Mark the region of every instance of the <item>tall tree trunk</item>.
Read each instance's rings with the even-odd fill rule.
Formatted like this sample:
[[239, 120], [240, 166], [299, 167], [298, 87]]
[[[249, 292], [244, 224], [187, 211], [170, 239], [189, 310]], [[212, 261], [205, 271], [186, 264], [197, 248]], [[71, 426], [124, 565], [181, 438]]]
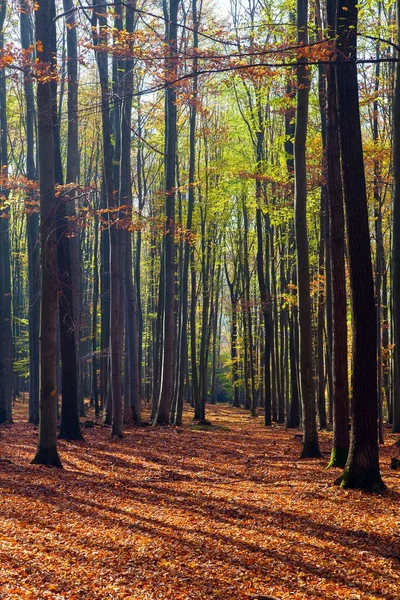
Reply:
[[[186, 222], [186, 235], [184, 245], [184, 252], [181, 285], [181, 316], [179, 346], [179, 378], [177, 400], [177, 406], [175, 418], [175, 424], [182, 425], [182, 416], [185, 385], [185, 377], [187, 369], [188, 355], [187, 347], [188, 343], [187, 327], [188, 321], [188, 300], [189, 278], [189, 267], [191, 247], [191, 234], [195, 194], [195, 172], [196, 150], [196, 127], [197, 109], [198, 79], [197, 75], [198, 61], [196, 54], [193, 60], [193, 85], [192, 89], [193, 99], [190, 109], [189, 122], [189, 166], [188, 189], [188, 202]], [[199, 46], [197, 4], [197, 0], [192, 0], [193, 38], [193, 47], [197, 50]]]
[[[129, 229], [121, 231], [121, 235], [126, 238], [125, 263], [125, 292], [127, 321], [126, 326], [127, 345], [129, 351], [128, 372], [129, 390], [129, 403], [133, 420], [136, 425], [141, 425], [141, 409], [139, 363], [139, 349], [138, 328], [136, 299], [133, 281], [132, 244], [131, 233]], [[121, 156], [120, 179], [120, 201], [122, 205], [127, 206], [127, 225], [129, 225], [132, 215], [131, 166], [131, 125], [133, 78], [133, 60], [127, 59], [124, 66], [123, 87], [123, 99], [121, 117]], [[132, 34], [134, 27], [134, 14], [132, 9], [134, 6], [133, 2], [126, 10], [126, 31]]]
[[[28, 193], [26, 198], [27, 212], [27, 242], [28, 264], [28, 304], [29, 352], [29, 422], [38, 424], [39, 420], [39, 340], [40, 318], [40, 262], [39, 239], [39, 212], [34, 203], [35, 199], [34, 193]], [[24, 69], [24, 81], [26, 113], [25, 117], [26, 127], [26, 176], [29, 181], [36, 181], [37, 175], [35, 160], [34, 137], [36, 112], [34, 99], [33, 82], [27, 65]], [[33, 42], [33, 33], [27, 0], [21, 1], [20, 23], [21, 46], [26, 51]]]
[[[166, 156], [165, 223], [163, 257], [164, 265], [164, 307], [162, 373], [160, 394], [155, 422], [159, 425], [168, 425], [170, 420], [170, 411], [173, 395], [175, 364], [175, 258], [174, 240], [175, 230], [175, 175], [177, 128], [176, 88], [172, 85], [168, 85], [166, 91]], [[169, 55], [166, 72], [167, 81], [176, 80], [177, 68], [176, 56], [177, 50], [177, 26], [179, 0], [170, 0], [169, 7], [169, 19], [167, 27], [168, 31]]]
[[[78, 274], [79, 270], [79, 240], [76, 229], [71, 231], [68, 217], [75, 216], [75, 190], [71, 189], [67, 194], [70, 198], [61, 197], [57, 210], [57, 252], [59, 275], [59, 282], [61, 286], [61, 292], [59, 298], [59, 314], [62, 369], [62, 396], [61, 419], [59, 437], [64, 439], [77, 440], [83, 440], [79, 420], [78, 388], [79, 374], [79, 362], [77, 355], [79, 344], [76, 338], [79, 334], [78, 306], [79, 290]], [[68, 122], [67, 155], [67, 172], [66, 183], [76, 185], [78, 177], [78, 116], [77, 43], [75, 17], [72, 0], [63, 0], [64, 11], [70, 13], [66, 18], [68, 60], [67, 64], [68, 76]], [[72, 259], [73, 249], [75, 253], [74, 268]]]
[[[400, 433], [400, 62], [396, 62], [395, 71], [395, 79], [393, 109], [393, 172], [394, 180], [393, 203], [393, 223], [392, 246], [392, 287], [393, 321], [394, 361], [393, 378], [393, 403], [392, 414], [393, 422], [392, 429], [394, 433]], [[396, 5], [397, 27], [397, 46], [400, 47], [400, 1], [397, 0]], [[398, 49], [397, 60], [400, 57], [400, 53]]]
[[339, 128], [349, 253], [350, 281], [352, 301], [353, 353], [351, 435], [349, 453], [344, 472], [340, 480], [342, 486], [376, 490], [384, 489], [379, 467], [377, 420], [378, 416], [376, 335], [376, 316], [368, 220], [368, 215], [359, 108], [356, 58], [357, 54], [356, 38], [357, 32], [357, 8], [355, 0], [339, 0], [337, 8], [338, 39], [337, 44], [337, 80], [339, 119]]
[[[319, 449], [315, 409], [315, 396], [313, 376], [312, 322], [310, 292], [309, 255], [307, 233], [307, 214], [306, 143], [308, 112], [308, 101], [310, 81], [306, 65], [300, 63], [297, 69], [297, 108], [294, 144], [295, 198], [295, 222], [298, 296], [300, 339], [300, 373], [304, 431], [302, 457], [317, 457], [322, 456]], [[308, 42], [307, 26], [308, 6], [308, 0], [297, 0], [297, 36], [298, 44], [305, 46]]]
[[100, 48], [107, 43], [106, 29], [107, 21], [105, 15], [106, 7], [102, 7], [103, 12], [97, 14], [95, 10], [100, 9], [97, 4], [92, 17], [92, 30], [93, 42], [96, 49], [96, 57], [101, 89], [101, 100], [103, 151], [103, 165], [104, 191], [107, 200], [108, 220], [110, 283], [110, 348], [109, 352], [110, 360], [110, 380], [112, 411], [111, 433], [112, 437], [122, 437], [122, 426], [123, 418], [121, 384], [121, 349], [120, 326], [120, 271], [119, 238], [117, 226], [117, 208], [114, 196], [113, 169], [113, 156], [111, 140], [111, 129], [109, 105], [108, 62], [106, 53]]
[[[55, 184], [52, 95], [51, 84], [48, 79], [39, 77], [37, 91], [39, 162], [40, 196], [40, 210], [41, 224], [40, 228], [42, 276], [41, 295], [40, 367], [40, 395], [39, 438], [36, 454], [32, 462], [60, 467], [62, 466], [57, 449], [57, 398], [56, 365], [57, 309], [57, 293], [58, 287], [56, 223]], [[37, 53], [40, 63], [48, 68], [52, 65], [51, 45], [52, 15], [51, 6], [52, 0], [41, 0], [35, 14], [36, 38]]]
[[[349, 406], [347, 346], [347, 315], [345, 269], [345, 242], [344, 213], [340, 157], [340, 148], [338, 124], [337, 73], [335, 66], [327, 66], [327, 182], [328, 188], [329, 250], [331, 265], [332, 301], [332, 351], [333, 417], [333, 443], [329, 466], [345, 467], [349, 448]], [[328, 25], [333, 37], [336, 31], [336, 0], [332, 0], [328, 5]]]
[[[9, 216], [9, 208], [0, 210], [0, 330], [0, 422], [12, 422], [13, 352], [11, 313], [11, 276], [10, 253]], [[8, 178], [8, 127], [6, 105], [6, 70], [3, 66], [0, 70], [0, 178]], [[6, 2], [2, 0], [0, 4], [0, 53], [4, 47], [4, 37], [3, 28], [6, 12]], [[8, 189], [6, 184], [5, 188], [0, 188], [0, 195], [8, 198]]]

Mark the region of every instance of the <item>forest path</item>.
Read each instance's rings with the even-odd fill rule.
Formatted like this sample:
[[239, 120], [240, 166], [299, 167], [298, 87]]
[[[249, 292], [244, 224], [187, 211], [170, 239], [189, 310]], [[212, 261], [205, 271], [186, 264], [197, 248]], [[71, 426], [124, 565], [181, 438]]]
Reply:
[[50, 599], [231, 600], [266, 598], [309, 600], [334, 599], [400, 599], [400, 476], [389, 468], [391, 455], [400, 458], [400, 448], [393, 445], [397, 437], [388, 434], [385, 447], [381, 449], [382, 476], [390, 489], [383, 497], [343, 490], [331, 484], [340, 471], [325, 469], [330, 452], [330, 433], [321, 434], [324, 460], [299, 460], [301, 445], [294, 432], [277, 426], [266, 430], [262, 417], [252, 419], [245, 410], [221, 406], [207, 406], [207, 416], [217, 427], [207, 431], [191, 429], [191, 413], [185, 413], [185, 428], [157, 428], [127, 429], [123, 440], [110, 442], [110, 429], [99, 427], [84, 430], [86, 443], [59, 442], [64, 471], [30, 465], [37, 442], [37, 433], [26, 421], [26, 405], [18, 404], [15, 425], [0, 427], [0, 599]]

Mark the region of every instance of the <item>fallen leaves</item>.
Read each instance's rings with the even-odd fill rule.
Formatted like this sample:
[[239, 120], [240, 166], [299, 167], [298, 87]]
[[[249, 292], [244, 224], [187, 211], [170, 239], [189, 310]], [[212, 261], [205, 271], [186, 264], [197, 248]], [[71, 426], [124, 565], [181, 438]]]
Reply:
[[264, 429], [261, 419], [251, 419], [245, 411], [219, 406], [208, 408], [208, 418], [218, 427], [206, 431], [190, 429], [190, 414], [180, 436], [174, 428], [129, 429], [123, 441], [109, 442], [109, 430], [98, 427], [85, 430], [86, 442], [60, 442], [64, 471], [28, 464], [34, 453], [37, 433], [26, 422], [22, 411], [13, 426], [2, 428], [0, 472], [0, 598], [24, 600], [41, 598], [64, 599], [244, 600], [267, 597], [304, 600], [346, 598], [398, 600], [400, 585], [399, 562], [400, 546], [398, 508], [400, 485], [398, 474], [390, 469], [390, 456], [400, 451], [391, 435], [382, 452], [383, 474], [390, 491], [384, 496], [370, 496], [357, 491], [346, 492], [332, 485], [338, 470], [325, 470], [331, 434], [322, 434], [322, 445], [326, 459], [299, 461], [299, 446], [292, 433], [278, 427]]

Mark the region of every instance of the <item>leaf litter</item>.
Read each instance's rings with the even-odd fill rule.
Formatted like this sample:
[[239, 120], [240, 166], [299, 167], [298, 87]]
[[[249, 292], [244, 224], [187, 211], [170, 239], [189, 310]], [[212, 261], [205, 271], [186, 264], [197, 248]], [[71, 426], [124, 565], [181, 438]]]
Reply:
[[99, 427], [84, 430], [85, 442], [59, 442], [63, 471], [30, 464], [37, 442], [37, 431], [26, 423], [26, 406], [18, 402], [14, 425], [1, 427], [0, 452], [0, 599], [19, 600], [37, 599], [244, 600], [269, 598], [308, 600], [333, 599], [400, 600], [400, 474], [390, 469], [390, 457], [400, 455], [395, 436], [388, 433], [381, 454], [382, 475], [390, 491], [383, 495], [370, 495], [357, 491], [345, 491], [333, 485], [338, 469], [326, 469], [332, 435], [325, 431], [320, 435], [324, 459], [300, 460], [300, 441], [294, 431], [278, 426], [263, 428], [262, 418], [251, 418], [246, 411], [225, 406], [207, 406], [208, 419], [216, 426], [201, 430], [192, 429], [191, 413], [186, 411], [184, 428], [128, 428], [122, 441], [110, 442], [110, 429]]

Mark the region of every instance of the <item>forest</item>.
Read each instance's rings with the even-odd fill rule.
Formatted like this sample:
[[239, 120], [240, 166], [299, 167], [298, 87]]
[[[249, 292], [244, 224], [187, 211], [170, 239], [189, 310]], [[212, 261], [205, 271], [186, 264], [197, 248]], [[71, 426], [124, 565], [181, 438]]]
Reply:
[[157, 599], [398, 598], [398, 523], [400, 427], [400, 0], [68, 0], [0, 0], [0, 500], [0, 598], [152, 598]]

